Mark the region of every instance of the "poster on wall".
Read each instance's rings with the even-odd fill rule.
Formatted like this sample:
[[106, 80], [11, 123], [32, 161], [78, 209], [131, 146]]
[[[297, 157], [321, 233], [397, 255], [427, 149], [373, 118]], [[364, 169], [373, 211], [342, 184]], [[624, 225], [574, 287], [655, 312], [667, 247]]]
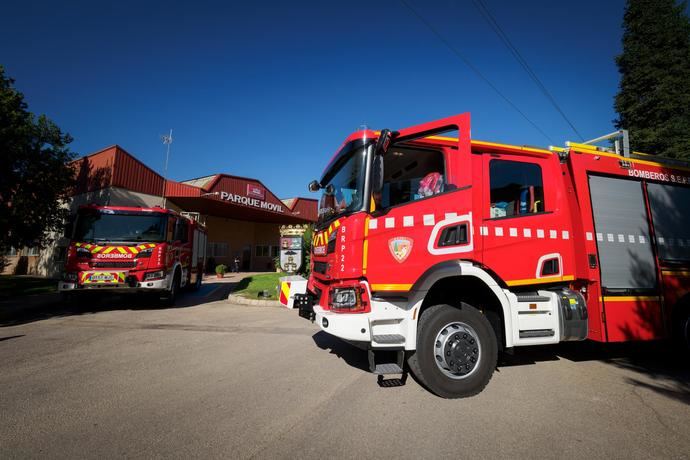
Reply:
[[281, 237], [280, 242], [280, 266], [283, 271], [290, 273], [296, 273], [301, 268], [302, 262], [302, 237]]

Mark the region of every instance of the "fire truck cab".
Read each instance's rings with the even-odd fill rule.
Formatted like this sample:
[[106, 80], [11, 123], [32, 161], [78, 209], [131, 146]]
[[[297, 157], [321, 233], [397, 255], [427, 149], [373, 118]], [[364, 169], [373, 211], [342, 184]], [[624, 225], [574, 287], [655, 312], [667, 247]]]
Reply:
[[191, 215], [182, 215], [164, 208], [122, 207], [89, 205], [80, 207], [72, 227], [72, 233], [63, 278], [58, 284], [59, 291], [68, 294], [100, 291], [114, 293], [134, 292], [159, 294], [167, 304], [173, 304], [181, 288], [198, 289], [202, 282], [206, 256], [206, 230], [196, 217]]
[[[690, 287], [690, 170], [686, 166], [659, 162], [653, 157], [618, 153], [588, 144], [568, 144], [566, 148], [545, 149], [470, 140], [470, 117], [467, 113], [397, 131], [360, 131], [350, 135], [328, 164], [320, 180], [311, 182], [310, 191], [320, 191], [319, 218], [312, 243], [311, 272], [305, 292], [289, 293], [300, 315], [316, 321], [322, 330], [368, 350], [371, 371], [378, 374], [403, 373], [407, 366], [433, 393], [451, 398], [475, 395], [488, 384], [496, 365], [498, 352], [518, 347], [588, 339], [603, 342], [660, 339], [675, 334], [687, 343], [690, 332], [688, 292]], [[457, 132], [457, 138], [439, 136], [450, 131]]]

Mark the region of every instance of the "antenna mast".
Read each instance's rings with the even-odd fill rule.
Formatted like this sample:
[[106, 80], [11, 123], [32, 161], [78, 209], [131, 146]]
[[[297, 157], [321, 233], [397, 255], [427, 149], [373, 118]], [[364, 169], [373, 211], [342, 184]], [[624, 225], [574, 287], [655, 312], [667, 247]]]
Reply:
[[172, 131], [172, 127], [168, 135], [162, 135], [161, 138], [163, 144], [167, 146], [166, 153], [165, 168], [164, 166], [163, 187], [162, 194], [163, 208], [166, 208], [167, 200], [165, 195], [167, 182], [167, 176], [169, 157], [170, 150], [170, 146], [173, 142]]

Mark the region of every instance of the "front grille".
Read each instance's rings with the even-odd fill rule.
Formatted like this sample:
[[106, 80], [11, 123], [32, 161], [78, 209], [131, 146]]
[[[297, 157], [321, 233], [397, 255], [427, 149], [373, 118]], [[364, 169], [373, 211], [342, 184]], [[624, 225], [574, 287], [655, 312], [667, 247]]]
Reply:
[[109, 261], [107, 262], [95, 262], [91, 265], [95, 268], [132, 268], [136, 267], [137, 261]]
[[328, 267], [328, 263], [324, 262], [319, 262], [315, 261], [314, 264], [314, 269], [313, 267], [314, 272], [324, 275], [326, 274]]

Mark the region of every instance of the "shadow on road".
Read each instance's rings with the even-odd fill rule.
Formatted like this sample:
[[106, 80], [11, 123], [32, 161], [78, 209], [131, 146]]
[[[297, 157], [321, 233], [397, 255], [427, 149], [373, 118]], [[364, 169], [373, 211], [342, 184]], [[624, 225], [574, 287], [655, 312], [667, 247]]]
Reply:
[[333, 336], [322, 331], [320, 331], [312, 336], [315, 344], [320, 348], [328, 351], [332, 354], [343, 360], [349, 365], [356, 368], [367, 371], [369, 370], [368, 360], [366, 351], [358, 348]]
[[531, 365], [539, 362], [563, 359], [574, 362], [600, 361], [647, 377], [644, 381], [633, 377], [626, 377], [626, 383], [648, 389], [666, 397], [690, 404], [690, 357], [674, 348], [672, 343], [663, 341], [648, 342], [604, 343], [586, 341], [584, 342], [568, 342], [552, 346], [530, 347], [515, 349], [515, 355], [502, 354], [498, 367], [499, 371], [503, 367]]
[[[75, 295], [70, 301], [63, 301], [58, 295], [52, 295], [49, 301], [33, 306], [29, 305], [25, 308], [16, 309], [13, 313], [0, 316], [0, 328], [24, 324], [47, 319], [82, 315], [115, 310], [156, 310], [189, 308], [226, 298], [236, 283], [218, 282], [209, 281], [204, 283], [198, 291], [182, 291], [174, 306], [165, 306], [155, 297], [150, 295], [128, 294], [115, 295], [107, 292], [79, 293], [85, 295]], [[18, 298], [17, 302], [28, 302], [26, 298]]]
[[[661, 395], [690, 405], [690, 359], [673, 349], [669, 342], [637, 342], [606, 344], [586, 341], [586, 342], [568, 342], [556, 345], [516, 348], [514, 354], [500, 354], [496, 372], [504, 368], [519, 366], [526, 367], [542, 362], [565, 360], [576, 363], [598, 361], [639, 374], [641, 379], [630, 376], [625, 379], [627, 383], [653, 391]], [[321, 331], [313, 335], [313, 339], [317, 346], [344, 360], [348, 365], [368, 372], [367, 355], [365, 351]]]

